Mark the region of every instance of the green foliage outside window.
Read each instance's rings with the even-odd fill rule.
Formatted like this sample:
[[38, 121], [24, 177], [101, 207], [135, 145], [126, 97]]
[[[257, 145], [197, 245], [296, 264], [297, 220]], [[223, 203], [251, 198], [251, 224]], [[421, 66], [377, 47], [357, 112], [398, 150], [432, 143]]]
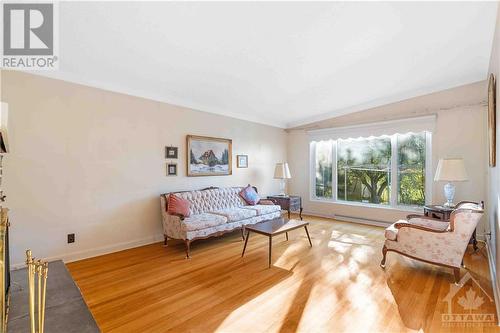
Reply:
[[376, 204], [389, 204], [390, 184], [390, 179], [391, 141], [390, 137], [381, 137], [372, 139], [338, 140], [338, 160], [337, 164], [338, 176], [338, 190], [337, 199], [342, 200], [371, 203]]
[[421, 206], [425, 204], [425, 156], [426, 142], [425, 133], [397, 135], [398, 159], [398, 204], [405, 205], [416, 205]]
[[333, 193], [332, 180], [333, 165], [332, 164], [332, 149], [333, 141], [321, 141], [316, 144], [316, 187], [315, 189], [316, 197], [331, 198]]
[[397, 156], [393, 158], [392, 153], [391, 136], [342, 140], [337, 140], [337, 176], [333, 175], [333, 150], [334, 141], [322, 141], [316, 143], [316, 184], [315, 191], [316, 197], [333, 199], [333, 190], [332, 181], [335, 177], [337, 184], [337, 200], [387, 205], [391, 203], [391, 162], [397, 163], [397, 204], [422, 206], [425, 202], [425, 160], [426, 138], [425, 132], [415, 134], [397, 134], [395, 139], [397, 146]]

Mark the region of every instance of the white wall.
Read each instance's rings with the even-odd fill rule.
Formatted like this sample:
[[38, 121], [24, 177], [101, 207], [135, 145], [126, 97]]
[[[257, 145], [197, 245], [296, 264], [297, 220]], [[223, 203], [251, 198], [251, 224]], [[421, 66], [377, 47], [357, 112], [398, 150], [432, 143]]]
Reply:
[[[391, 223], [406, 216], [409, 212], [394, 209], [362, 207], [342, 204], [328, 203], [309, 200], [310, 196], [310, 189], [309, 142], [306, 130], [375, 122], [431, 114], [437, 114], [436, 130], [432, 136], [433, 177], [439, 158], [448, 157], [464, 157], [470, 181], [456, 184], [457, 188], [455, 202], [462, 200], [487, 201], [486, 188], [487, 165], [486, 134], [486, 82], [477, 83], [411, 99], [389, 105], [347, 115], [289, 130], [288, 147], [288, 159], [293, 177], [290, 183], [290, 191], [302, 195], [304, 202], [304, 211], [324, 216], [341, 215]], [[444, 203], [443, 183], [433, 183], [433, 194], [432, 203]], [[478, 230], [478, 234], [484, 234], [486, 227], [486, 223], [482, 222]]]
[[[11, 221], [11, 258], [14, 264], [23, 263], [25, 249], [30, 248], [37, 257], [74, 259], [150, 242], [161, 239], [161, 226], [159, 194], [177, 190], [199, 189], [209, 186], [231, 186], [255, 184], [263, 194], [277, 193], [280, 184], [273, 179], [274, 163], [286, 160], [286, 132], [281, 129], [197, 111], [148, 100], [19, 72], [2, 71], [1, 100], [9, 104], [12, 152], [4, 159], [4, 185]], [[203, 135], [233, 139], [233, 176], [186, 178], [185, 164], [186, 146], [185, 141], [188, 134]], [[168, 145], [178, 146], [180, 157], [177, 162], [180, 176], [167, 178], [164, 147]], [[236, 154], [248, 154], [249, 169], [236, 169]], [[66, 244], [67, 233], [76, 233], [76, 244]]]
[[[337, 214], [390, 222], [405, 216], [408, 212], [390, 209], [367, 208], [309, 201], [309, 143], [305, 130], [365, 123], [437, 113], [437, 128], [433, 138], [433, 172], [440, 157], [464, 156], [471, 181], [458, 184], [456, 199], [485, 200], [487, 207], [492, 207], [487, 199], [486, 82], [481, 82], [303, 126], [286, 132], [280, 129], [179, 107], [157, 102], [24, 73], [2, 71], [1, 101], [9, 103], [12, 153], [5, 157], [4, 188], [8, 198], [6, 205], [11, 209], [12, 230], [12, 259], [15, 265], [24, 261], [24, 250], [29, 247], [40, 257], [74, 259], [154, 241], [161, 238], [160, 216], [158, 195], [164, 192], [216, 186], [255, 184], [263, 194], [276, 193], [280, 185], [273, 178], [274, 163], [288, 159], [293, 177], [289, 183], [289, 192], [302, 195], [305, 211], [322, 215]], [[185, 138], [187, 134], [233, 138], [233, 156], [248, 153], [250, 168], [237, 169], [233, 157], [233, 176], [191, 178], [185, 176]], [[164, 152], [165, 145], [179, 146], [178, 162], [180, 176], [166, 178]], [[433, 202], [444, 202], [441, 183], [433, 185]], [[75, 232], [76, 244], [66, 244], [66, 234]], [[479, 230], [480, 235], [488, 228], [484, 223]]]
[[[490, 244], [492, 256], [494, 256], [493, 261], [496, 267], [497, 297], [500, 297], [500, 278], [498, 277], [500, 264], [500, 113], [499, 109], [500, 101], [500, 30], [500, 6], [497, 13], [497, 21], [493, 43], [493, 47], [490, 62], [489, 73], [493, 73], [496, 78], [496, 129], [496, 154], [497, 158], [496, 167], [492, 168], [489, 168], [488, 180], [489, 188], [489, 200], [490, 204], [488, 208], [489, 214], [489, 227], [492, 234]], [[500, 312], [500, 306], [497, 299], [497, 306]]]

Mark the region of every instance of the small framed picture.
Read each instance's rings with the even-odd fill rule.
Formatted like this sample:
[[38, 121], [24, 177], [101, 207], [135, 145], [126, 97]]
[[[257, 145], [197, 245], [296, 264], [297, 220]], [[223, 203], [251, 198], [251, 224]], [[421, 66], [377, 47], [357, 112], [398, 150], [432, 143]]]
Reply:
[[167, 176], [177, 176], [177, 164], [175, 163], [167, 163]]
[[237, 167], [240, 168], [248, 168], [248, 155], [237, 155]]
[[166, 147], [165, 152], [166, 150], [165, 157], [165, 158], [170, 159], [177, 159], [178, 157], [178, 147]]

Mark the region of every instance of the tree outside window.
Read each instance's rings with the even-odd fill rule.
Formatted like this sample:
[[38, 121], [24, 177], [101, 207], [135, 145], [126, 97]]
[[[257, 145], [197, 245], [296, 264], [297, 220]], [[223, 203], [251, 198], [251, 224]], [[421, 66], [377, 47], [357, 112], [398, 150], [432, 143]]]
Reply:
[[[315, 186], [314, 193], [317, 198], [335, 199], [339, 201], [347, 201], [371, 204], [409, 206], [423, 206], [425, 202], [426, 132], [417, 133], [397, 134], [390, 136], [384, 136], [343, 140], [343, 139], [315, 142]], [[391, 193], [397, 193], [397, 197], [391, 199]], [[335, 159], [337, 161], [336, 168], [334, 168]], [[394, 151], [392, 145], [396, 145]], [[333, 174], [336, 169], [336, 175]]]
[[425, 172], [426, 140], [425, 133], [420, 133], [416, 134], [411, 133], [397, 136], [398, 168], [398, 204], [403, 205], [414, 205], [421, 206], [425, 204]]
[[333, 163], [332, 158], [332, 150], [334, 142], [330, 140], [328, 141], [321, 141], [316, 143], [316, 156], [315, 160], [316, 162], [315, 185], [315, 191], [316, 197], [325, 198], [331, 198], [333, 193], [332, 182]]
[[390, 187], [391, 171], [390, 165], [391, 159], [391, 140], [389, 136], [376, 138], [348, 140], [338, 140], [338, 163], [337, 161], [338, 200], [362, 202], [377, 204], [390, 204]]

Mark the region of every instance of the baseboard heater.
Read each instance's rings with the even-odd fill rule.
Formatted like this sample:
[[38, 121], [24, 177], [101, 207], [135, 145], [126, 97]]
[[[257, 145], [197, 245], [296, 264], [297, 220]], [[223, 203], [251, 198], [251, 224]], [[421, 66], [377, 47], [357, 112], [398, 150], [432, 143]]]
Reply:
[[363, 224], [372, 225], [383, 227], [387, 227], [393, 223], [389, 222], [378, 220], [355, 217], [343, 215], [334, 214], [333, 216], [335, 216], [332, 218], [342, 221], [351, 222]]
[[373, 225], [382, 227], [386, 227], [390, 226], [393, 222], [381, 221], [382, 220], [367, 219], [363, 218], [344, 215], [336, 214], [327, 215], [325, 214], [319, 214], [305, 211], [304, 214], [307, 215], [315, 216], [319, 217], [335, 219], [341, 221], [350, 222], [369, 225]]

